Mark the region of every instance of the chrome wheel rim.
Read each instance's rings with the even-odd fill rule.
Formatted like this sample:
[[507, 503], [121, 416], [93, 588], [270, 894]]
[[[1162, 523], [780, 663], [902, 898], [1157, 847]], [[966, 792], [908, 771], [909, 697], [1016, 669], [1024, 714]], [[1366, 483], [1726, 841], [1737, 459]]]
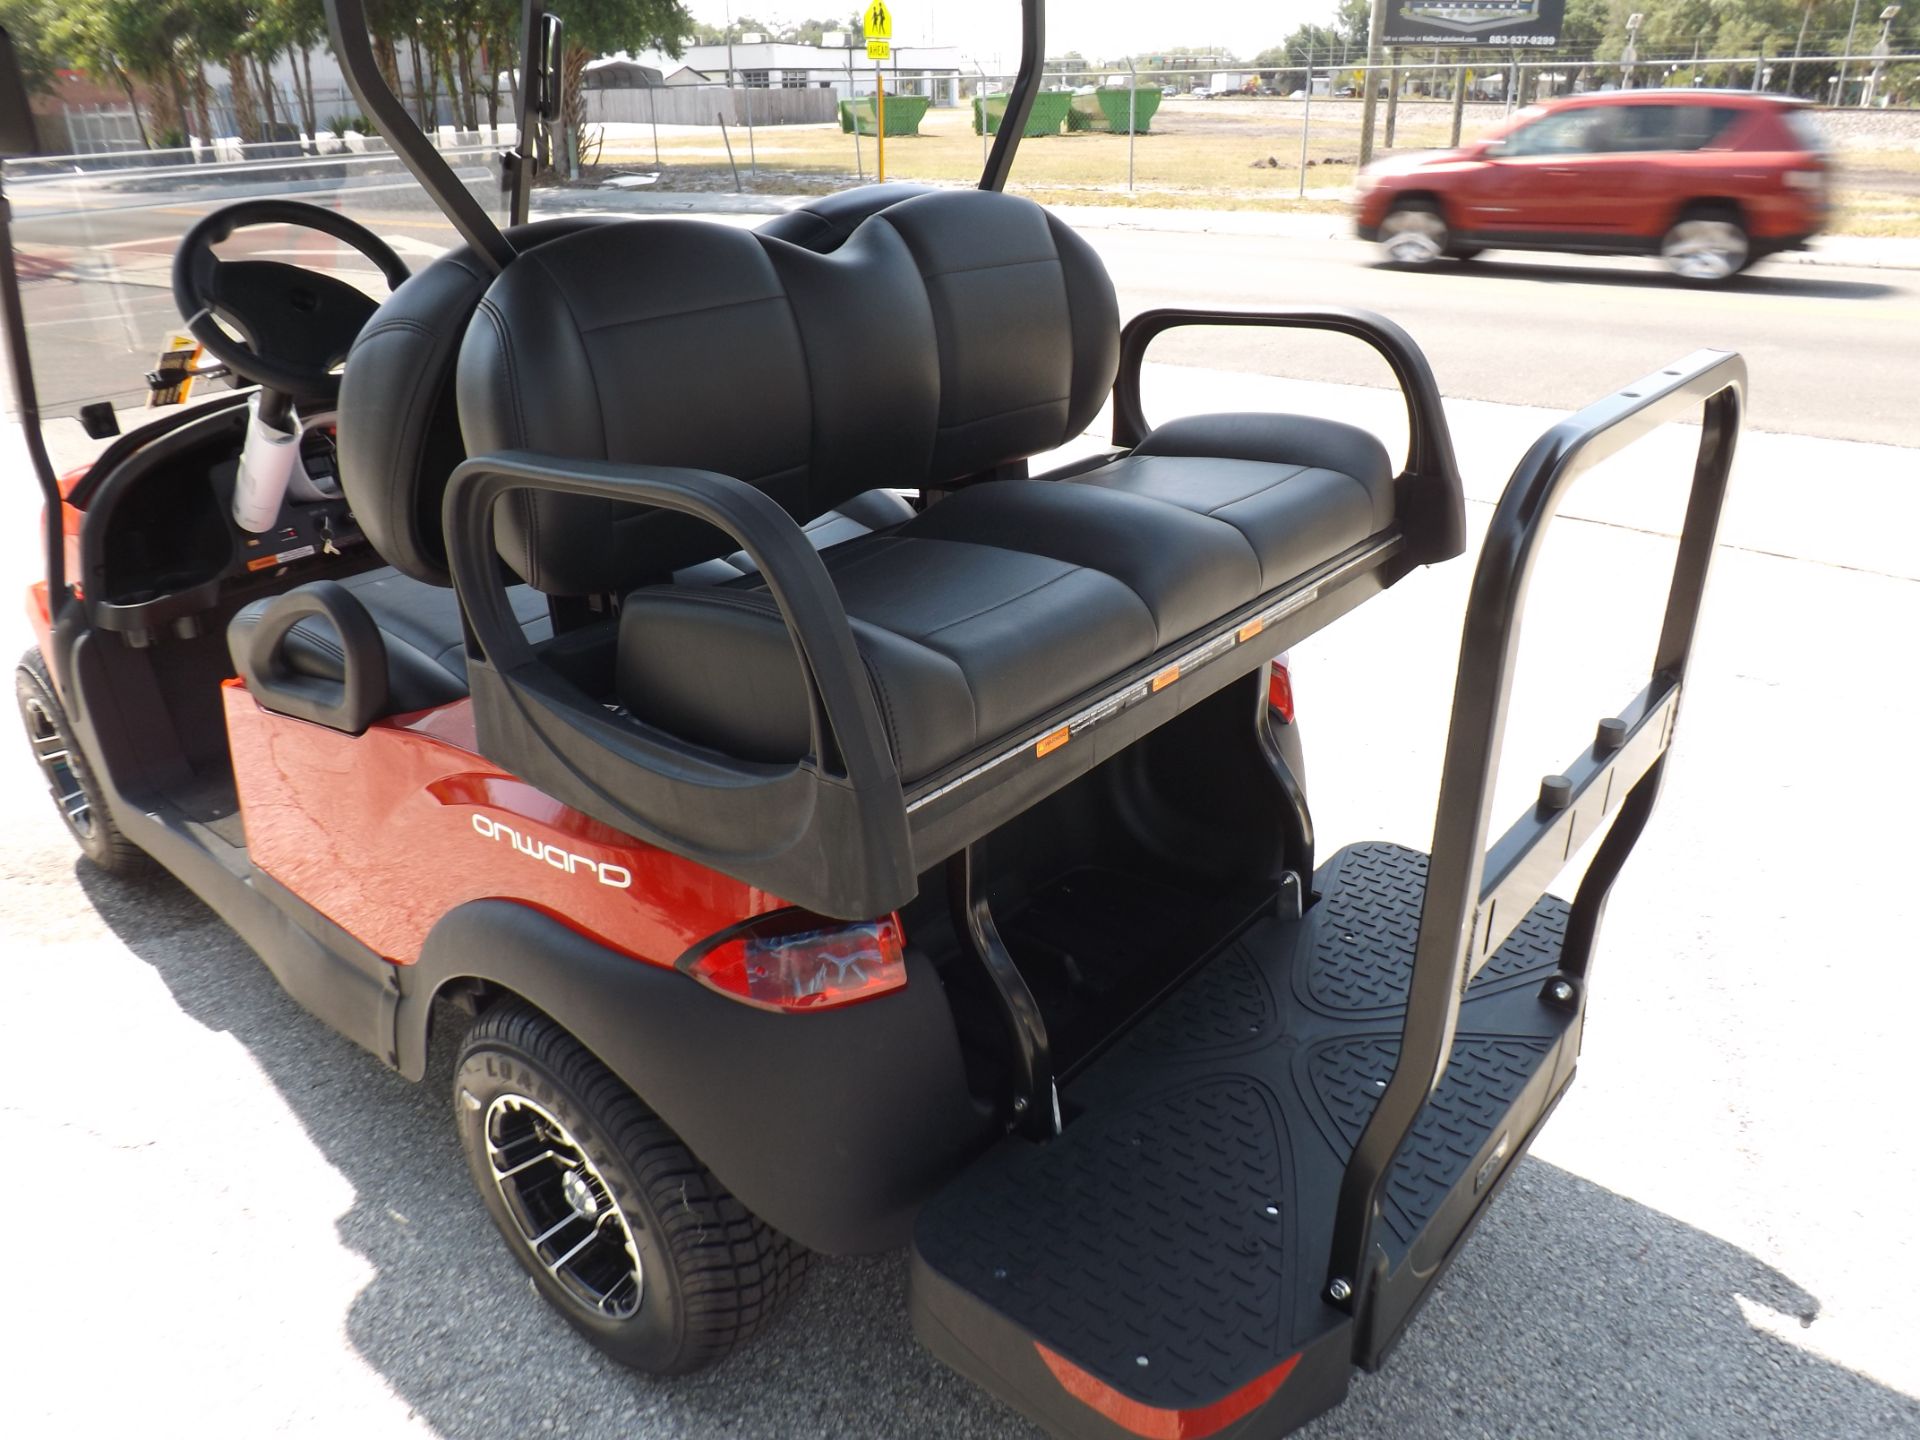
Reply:
[[575, 1301], [597, 1317], [624, 1321], [637, 1313], [644, 1293], [644, 1272], [632, 1231], [608, 1184], [575, 1137], [550, 1111], [527, 1097], [508, 1094], [493, 1099], [482, 1125], [488, 1163], [497, 1191], [521, 1238], [543, 1270]]
[[1745, 234], [1738, 225], [1723, 220], [1696, 219], [1679, 222], [1669, 231], [1662, 245], [1663, 258], [1673, 271], [1685, 278], [1703, 280], [1723, 280], [1736, 273], [1745, 261], [1748, 251]]
[[75, 766], [75, 760], [53, 717], [38, 698], [26, 698], [22, 704], [23, 717], [34, 754], [52, 797], [71, 831], [83, 841], [91, 838], [95, 826], [91, 807]]
[[1430, 211], [1403, 209], [1390, 213], [1381, 224], [1381, 242], [1390, 261], [1402, 264], [1428, 264], [1443, 255], [1447, 238], [1447, 229], [1442, 217]]

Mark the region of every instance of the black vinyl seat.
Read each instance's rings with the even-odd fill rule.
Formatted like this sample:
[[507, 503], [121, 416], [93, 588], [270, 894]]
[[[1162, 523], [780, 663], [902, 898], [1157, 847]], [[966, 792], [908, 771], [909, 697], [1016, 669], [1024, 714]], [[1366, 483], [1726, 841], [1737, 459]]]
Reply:
[[[823, 557], [852, 625], [902, 779], [914, 781], [1148, 656], [1258, 594], [1258, 569], [1247, 546], [1230, 528], [1189, 512], [1131, 497], [1005, 480], [960, 491], [897, 529], [836, 547]], [[794, 761], [807, 752], [810, 706], [784, 621], [764, 582], [756, 576], [711, 591], [661, 585], [632, 592], [623, 606], [617, 684], [622, 701], [634, 715], [662, 729], [751, 760]]]
[[[1226, 415], [1166, 425], [1134, 451], [1055, 481], [999, 478], [1083, 432], [1103, 404], [1119, 365], [1118, 303], [1104, 269], [1085, 241], [1035, 204], [994, 192], [944, 191], [905, 197], [864, 216], [842, 205], [828, 227], [786, 226], [818, 249], [698, 222], [659, 220], [567, 236], [520, 258], [489, 289], [461, 351], [458, 387], [466, 449], [700, 468], [747, 481], [799, 518], [874, 483], [952, 491], [916, 517], [824, 552], [903, 783], [912, 784], [1184, 641], [1395, 524], [1395, 483], [1384, 449], [1361, 430], [1305, 417]], [[728, 537], [680, 514], [545, 491], [522, 491], [500, 502], [495, 535], [509, 568], [549, 594], [623, 593], [614, 698], [633, 719], [696, 745], [749, 761], [796, 762], [808, 753], [813, 708], [791, 637], [770, 589], [756, 574], [708, 586]]]
[[[462, 621], [455, 593], [382, 567], [340, 582], [360, 603], [380, 631], [387, 673], [388, 713], [405, 714], [450, 703], [468, 694]], [[348, 661], [345, 645], [333, 627], [316, 617], [297, 621], [287, 634], [282, 655], [287, 668], [297, 675], [344, 685]], [[548, 597], [521, 584], [508, 589], [513, 614], [531, 643], [552, 637]], [[277, 596], [244, 606], [230, 623], [228, 633], [237, 668], [246, 669], [242, 659], [251, 637]]]
[[1352, 426], [1315, 417], [1245, 413], [1225, 413], [1177, 419], [1159, 427], [1130, 453], [1067, 477], [1067, 483], [1112, 489], [1215, 518], [1241, 532], [1259, 559], [1263, 589], [1271, 589], [1339, 551], [1391, 526], [1396, 512], [1393, 470], [1385, 449], [1375, 437]]
[[[493, 274], [464, 246], [427, 265], [385, 301], [357, 340], [343, 374], [339, 437], [342, 480], [376, 552], [392, 563], [341, 582], [373, 621], [384, 643], [389, 714], [403, 714], [456, 701], [468, 695], [465, 642], [458, 602], [447, 574], [440, 506], [447, 479], [463, 458], [454, 382], [459, 345]], [[803, 526], [816, 547], [833, 546], [911, 518], [912, 508], [896, 494], [877, 491], [852, 497]], [[316, 617], [299, 621], [288, 631], [280, 656], [295, 675], [342, 685], [349, 664], [345, 644], [332, 625]], [[548, 596], [521, 583], [508, 588], [510, 607], [528, 641], [538, 643], [553, 637]], [[723, 584], [754, 572], [750, 559], [737, 552], [687, 567], [673, 577], [679, 584]], [[589, 227], [626, 223], [604, 217], [575, 217], [520, 226], [510, 237], [526, 250]], [[229, 645], [237, 669], [273, 597], [246, 605], [229, 624]]]

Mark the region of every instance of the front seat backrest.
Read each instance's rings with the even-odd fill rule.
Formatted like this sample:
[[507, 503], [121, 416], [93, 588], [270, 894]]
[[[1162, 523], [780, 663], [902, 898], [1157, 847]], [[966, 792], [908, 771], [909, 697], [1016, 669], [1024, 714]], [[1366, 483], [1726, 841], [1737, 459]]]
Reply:
[[[449, 586], [440, 505], [448, 478], [464, 457], [454, 387], [458, 350], [475, 310], [495, 275], [469, 248], [459, 246], [422, 268], [384, 301], [356, 340], [342, 374], [337, 432], [341, 483], [359, 524], [376, 552], [403, 574], [434, 585]], [[507, 237], [521, 252], [593, 225], [628, 223], [611, 216], [543, 220], [510, 229]]]

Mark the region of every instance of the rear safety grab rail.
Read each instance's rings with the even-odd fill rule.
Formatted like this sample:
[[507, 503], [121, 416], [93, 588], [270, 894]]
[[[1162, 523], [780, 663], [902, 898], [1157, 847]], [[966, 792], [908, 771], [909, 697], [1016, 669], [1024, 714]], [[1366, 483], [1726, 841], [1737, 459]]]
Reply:
[[[558, 797], [642, 838], [658, 838], [738, 876], [738, 865], [751, 863], [764, 874], [769, 830], [830, 843], [815, 827], [850, 821], [855, 833], [837, 835], [860, 852], [825, 868], [869, 881], [828, 910], [854, 918], [895, 909], [913, 896], [916, 883], [899, 772], [842, 603], [820, 557], [791, 516], [762, 492], [732, 476], [677, 467], [559, 459], [525, 452], [501, 452], [466, 460], [448, 482], [443, 511], [451, 570], [482, 665], [511, 682], [522, 713], [532, 701], [585, 740], [605, 745], [643, 771], [688, 832], [698, 832], [722, 792], [749, 806], [756, 790], [770, 807], [737, 831], [758, 838], [733, 846], [694, 834], [672, 834], [623, 805], [616, 814], [578, 794]], [[545, 491], [664, 509], [692, 516], [729, 534], [757, 564], [792, 639], [810, 699], [810, 765], [765, 765], [656, 741], [639, 722], [616, 722], [600, 704], [539, 663], [512, 613], [494, 542], [495, 502], [515, 490]], [[822, 820], [822, 785], [835, 788], [845, 802]], [[794, 789], [796, 774], [819, 782]]]
[[1381, 315], [1344, 307], [1304, 307], [1285, 311], [1160, 308], [1139, 313], [1122, 329], [1119, 365], [1113, 392], [1113, 442], [1130, 450], [1143, 442], [1151, 431], [1141, 400], [1141, 371], [1148, 347], [1163, 333], [1181, 327], [1248, 327], [1320, 330], [1344, 335], [1367, 344], [1385, 359], [1400, 386], [1408, 415], [1409, 439], [1406, 474], [1418, 482], [1409, 499], [1412, 511], [1404, 528], [1414, 542], [1412, 559], [1427, 564], [1461, 554], [1465, 538], [1463, 488], [1438, 386], [1423, 352], [1403, 328]]
[[[1651, 813], [1663, 772], [1706, 584], [1741, 420], [1748, 371], [1736, 353], [1704, 349], [1571, 415], [1544, 434], [1523, 458], [1495, 508], [1474, 574], [1465, 620], [1432, 846], [1398, 1063], [1352, 1154], [1343, 1178], [1325, 1296], [1363, 1319], [1356, 1329], [1357, 1350], [1375, 1343], [1365, 1322], [1387, 1270], [1374, 1240], [1391, 1166], [1446, 1070], [1466, 986], [1588, 838], [1612, 820], [1581, 883], [1571, 911], [1556, 992], [1576, 1004], [1608, 893]], [[1488, 851], [1490, 815], [1526, 600], [1546, 531], [1577, 477], [1657, 428], [1698, 413], [1702, 432], [1650, 682], [1620, 716], [1601, 721], [1593, 745], [1561, 776], [1547, 777], [1539, 803]]]

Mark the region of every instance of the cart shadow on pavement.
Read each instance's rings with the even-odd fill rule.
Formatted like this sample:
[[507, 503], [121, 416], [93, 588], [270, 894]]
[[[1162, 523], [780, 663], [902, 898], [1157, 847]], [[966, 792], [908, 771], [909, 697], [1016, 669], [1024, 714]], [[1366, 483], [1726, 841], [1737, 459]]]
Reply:
[[[549, 1433], [600, 1437], [1037, 1436], [1031, 1426], [919, 1350], [906, 1320], [903, 1257], [817, 1261], [794, 1303], [761, 1340], [710, 1373], [672, 1382], [647, 1381], [602, 1359], [540, 1300], [496, 1236], [471, 1185], [447, 1115], [457, 1024], [438, 1024], [426, 1082], [415, 1087], [302, 1011], [214, 914], [170, 878], [123, 883], [80, 862], [74, 874], [95, 910], [131, 952], [154, 969], [188, 1017], [243, 1044], [324, 1157], [355, 1190], [337, 1233], [375, 1272], [343, 1318], [354, 1348], [421, 1420], [456, 1440], [516, 1440]], [[1742, 1249], [1547, 1163], [1527, 1159], [1380, 1375], [1359, 1378], [1347, 1404], [1300, 1433], [1318, 1440], [1479, 1435], [1873, 1435], [1920, 1432], [1920, 1402], [1754, 1327], [1743, 1308], [1775, 1313], [1787, 1332], [1817, 1324], [1820, 1300]], [[313, 1398], [288, 1396], [289, 1414]]]

